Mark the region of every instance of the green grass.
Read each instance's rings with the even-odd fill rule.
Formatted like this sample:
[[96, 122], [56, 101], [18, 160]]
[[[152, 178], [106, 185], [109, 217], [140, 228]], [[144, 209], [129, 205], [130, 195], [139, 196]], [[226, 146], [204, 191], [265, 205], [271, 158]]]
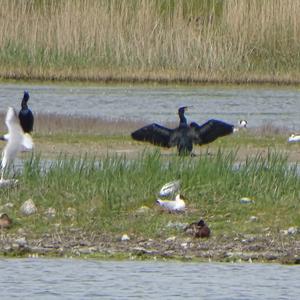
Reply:
[[[177, 230], [165, 227], [169, 221], [190, 222], [202, 217], [209, 223], [216, 235], [243, 233], [260, 233], [265, 227], [271, 227], [273, 232], [293, 226], [300, 226], [299, 211], [300, 181], [295, 168], [289, 166], [287, 158], [279, 153], [271, 152], [265, 157], [258, 155], [248, 159], [237, 168], [236, 150], [225, 154], [220, 150], [214, 156], [203, 154], [197, 158], [164, 157], [158, 152], [143, 152], [137, 159], [130, 159], [125, 156], [108, 156], [98, 159], [84, 155], [80, 159], [63, 155], [52, 161], [51, 166], [44, 171], [42, 157], [33, 157], [26, 161], [23, 171], [16, 176], [21, 180], [18, 188], [0, 190], [0, 205], [10, 202], [14, 203], [14, 207], [5, 211], [17, 222], [12, 231], [22, 227], [34, 234], [51, 233], [58, 223], [63, 230], [71, 227], [80, 228], [88, 232], [97, 232], [117, 234], [127, 233], [150, 238], [167, 237]], [[188, 211], [184, 214], [174, 214], [162, 213], [155, 204], [157, 192], [165, 182], [179, 178], [182, 183], [182, 192], [187, 199]], [[19, 208], [23, 202], [29, 198], [33, 199], [38, 208], [38, 214], [26, 217], [20, 215]], [[43, 213], [50, 207], [54, 207], [58, 214], [52, 219], [47, 219]], [[137, 214], [135, 210], [144, 205], [150, 207], [150, 211], [144, 215]], [[249, 197], [254, 200], [254, 204], [239, 204], [240, 197]], [[77, 213], [72, 217], [65, 215], [69, 207], [75, 208]], [[256, 223], [249, 222], [249, 218], [254, 215], [259, 219]]]

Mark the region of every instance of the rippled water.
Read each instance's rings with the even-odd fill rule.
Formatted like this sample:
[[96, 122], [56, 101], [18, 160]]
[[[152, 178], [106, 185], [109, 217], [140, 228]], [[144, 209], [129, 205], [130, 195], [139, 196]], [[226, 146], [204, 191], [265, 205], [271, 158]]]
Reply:
[[190, 121], [203, 122], [210, 118], [219, 118], [235, 124], [239, 119], [247, 119], [250, 126], [259, 126], [266, 123], [272, 123], [273, 125], [286, 127], [292, 130], [300, 130], [300, 89], [291, 87], [236, 87], [228, 86], [178, 87], [145, 86], [114, 86], [60, 85], [23, 84], [0, 84], [0, 110], [5, 111], [8, 105], [18, 107], [24, 90], [28, 89], [31, 95], [30, 105], [35, 113], [42, 112], [97, 116], [115, 119], [126, 118], [134, 120], [143, 120], [151, 122], [162, 122], [177, 121], [177, 107], [184, 105], [193, 105], [187, 115]]
[[298, 299], [300, 292], [300, 270], [298, 266], [289, 266], [261, 264], [234, 264], [196, 263], [133, 261], [106, 261], [63, 259], [1, 259], [0, 264], [1, 274], [0, 279], [1, 299], [113, 299], [230, 299]]

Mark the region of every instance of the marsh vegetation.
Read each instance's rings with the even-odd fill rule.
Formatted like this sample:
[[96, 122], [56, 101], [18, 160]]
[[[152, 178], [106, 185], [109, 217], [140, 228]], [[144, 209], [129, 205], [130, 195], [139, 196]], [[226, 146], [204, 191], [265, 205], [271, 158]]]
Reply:
[[24, 78], [116, 81], [201, 82], [211, 81], [218, 82], [299, 82], [300, 27], [299, 23], [300, 1], [296, 0], [282, 1], [278, 0], [232, 1], [182, 1], [165, 0], [155, 1], [137, 1], [133, 0], [111, 1], [106, 0], [74, 1], [70, 0], [62, 1], [36, 0], [27, 1], [3, 0], [1, 4], [0, 33], [0, 76], [6, 78]]

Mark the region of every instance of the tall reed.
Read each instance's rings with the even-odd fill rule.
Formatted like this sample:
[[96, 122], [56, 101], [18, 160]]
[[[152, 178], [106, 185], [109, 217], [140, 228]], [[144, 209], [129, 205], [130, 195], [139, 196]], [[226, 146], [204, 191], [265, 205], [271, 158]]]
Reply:
[[199, 1], [169, 0], [153, 1], [143, 0], [139, 1], [131, 0], [67, 0], [63, 1], [45, 0], [20, 1], [16, 0], [1, 0], [0, 34], [0, 73], [1, 77], [27, 78], [104, 80], [148, 80], [167, 81], [171, 80], [204, 81], [208, 80], [221, 81], [248, 81], [255, 80], [296, 82], [299, 77], [300, 29], [299, 21], [300, 0], [261, 0]]

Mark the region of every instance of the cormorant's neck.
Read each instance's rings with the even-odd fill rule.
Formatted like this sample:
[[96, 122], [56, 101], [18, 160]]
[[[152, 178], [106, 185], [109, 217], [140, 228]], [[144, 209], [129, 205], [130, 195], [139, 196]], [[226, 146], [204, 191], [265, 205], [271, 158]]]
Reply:
[[22, 100], [21, 105], [22, 110], [28, 109], [27, 101]]
[[182, 112], [177, 113], [179, 114], [180, 121], [179, 126], [181, 127], [182, 126], [186, 126], [187, 124], [187, 120], [185, 116], [184, 115], [184, 111]]

